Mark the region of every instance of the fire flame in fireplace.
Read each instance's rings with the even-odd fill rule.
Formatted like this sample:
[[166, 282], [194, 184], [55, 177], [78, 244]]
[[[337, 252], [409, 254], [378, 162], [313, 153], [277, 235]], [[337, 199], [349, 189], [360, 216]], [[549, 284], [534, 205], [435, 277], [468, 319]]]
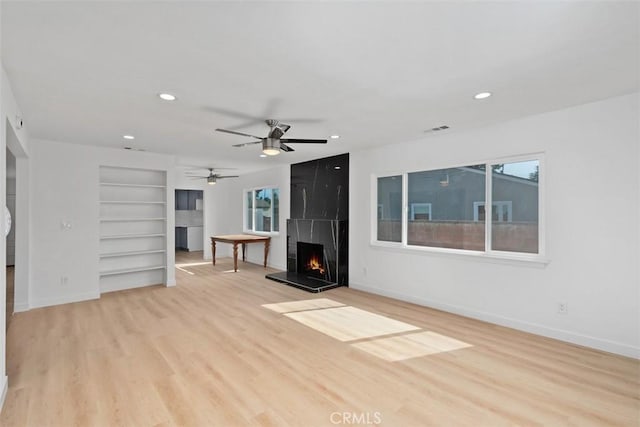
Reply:
[[311, 270], [314, 270], [321, 274], [324, 274], [325, 270], [323, 266], [321, 261], [315, 256], [314, 256], [309, 259], [309, 260], [307, 264], [307, 268]]

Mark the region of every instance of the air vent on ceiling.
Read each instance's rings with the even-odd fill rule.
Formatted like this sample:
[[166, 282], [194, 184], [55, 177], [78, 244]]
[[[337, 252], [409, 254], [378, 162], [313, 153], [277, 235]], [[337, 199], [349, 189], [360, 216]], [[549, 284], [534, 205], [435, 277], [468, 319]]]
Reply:
[[437, 132], [449, 129], [449, 126], [445, 125], [443, 125], [441, 126], [432, 128], [425, 131], [425, 133], [436, 132]]

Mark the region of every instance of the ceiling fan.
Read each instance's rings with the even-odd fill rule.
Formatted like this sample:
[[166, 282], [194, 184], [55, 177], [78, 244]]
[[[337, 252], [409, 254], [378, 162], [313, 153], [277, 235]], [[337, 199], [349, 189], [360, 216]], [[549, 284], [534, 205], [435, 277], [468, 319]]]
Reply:
[[209, 172], [209, 176], [196, 176], [191, 179], [206, 179], [208, 184], [211, 185], [215, 185], [218, 179], [232, 178], [236, 178], [239, 176], [225, 176], [218, 174], [214, 173], [214, 169], [212, 168], [208, 168]]
[[322, 144], [327, 143], [327, 140], [315, 139], [281, 139], [284, 134], [292, 127], [289, 125], [281, 123], [277, 120], [272, 119], [268, 119], [264, 121], [270, 127], [270, 131], [266, 137], [260, 137], [244, 133], [218, 128], [216, 131], [254, 138], [258, 140], [251, 142], [233, 145], [235, 147], [241, 147], [255, 144], [262, 143], [262, 150], [264, 154], [272, 156], [279, 154], [280, 150], [287, 152], [295, 151], [294, 149], [284, 143], [317, 143]]

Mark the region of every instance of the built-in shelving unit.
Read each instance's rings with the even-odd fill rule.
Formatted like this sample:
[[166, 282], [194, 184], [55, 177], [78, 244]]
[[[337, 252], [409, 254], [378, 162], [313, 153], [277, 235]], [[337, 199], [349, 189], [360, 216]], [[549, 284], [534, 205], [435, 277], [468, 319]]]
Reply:
[[166, 283], [167, 256], [166, 251], [166, 220], [167, 216], [166, 201], [166, 172], [162, 171], [100, 166], [100, 251], [99, 255], [100, 289], [101, 293], [150, 285]]

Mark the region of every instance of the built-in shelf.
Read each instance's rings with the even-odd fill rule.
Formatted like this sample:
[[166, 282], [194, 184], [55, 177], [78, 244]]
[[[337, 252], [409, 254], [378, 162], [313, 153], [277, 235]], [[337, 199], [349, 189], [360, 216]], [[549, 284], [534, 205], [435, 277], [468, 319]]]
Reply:
[[100, 222], [126, 222], [147, 221], [164, 221], [167, 219], [163, 217], [150, 218], [146, 218], [134, 217], [129, 218], [125, 217], [121, 218], [117, 218], [113, 217], [115, 218], [100, 218]]
[[99, 172], [100, 211], [99, 216], [100, 237], [99, 262], [99, 279], [101, 292], [108, 292], [134, 288], [166, 282], [167, 268], [167, 202], [166, 172], [158, 170], [138, 169], [101, 166]]
[[101, 182], [100, 185], [103, 186], [127, 187], [153, 188], [166, 188], [166, 186], [164, 185], [142, 184], [138, 184], [132, 183], [134, 184], [126, 183], [121, 183], [105, 182]]
[[140, 272], [156, 270], [161, 270], [166, 269], [164, 265], [160, 266], [155, 266], [141, 267], [121, 269], [102, 271], [100, 272], [100, 276], [118, 275], [123, 274], [133, 273]]
[[158, 249], [156, 250], [146, 250], [134, 251], [116, 252], [100, 254], [100, 258], [123, 257], [129, 256], [140, 255], [160, 253], [164, 253], [167, 251], [163, 249]]
[[163, 237], [167, 236], [163, 233], [158, 233], [154, 234], [131, 234], [115, 235], [111, 235], [101, 236], [100, 238], [101, 240], [116, 239], [129, 239], [138, 238], [159, 237]]
[[120, 201], [104, 200], [99, 203], [106, 204], [134, 204], [132, 205], [140, 204], [144, 205], [149, 204], [155, 204], [162, 205], [167, 204], [163, 201]]

